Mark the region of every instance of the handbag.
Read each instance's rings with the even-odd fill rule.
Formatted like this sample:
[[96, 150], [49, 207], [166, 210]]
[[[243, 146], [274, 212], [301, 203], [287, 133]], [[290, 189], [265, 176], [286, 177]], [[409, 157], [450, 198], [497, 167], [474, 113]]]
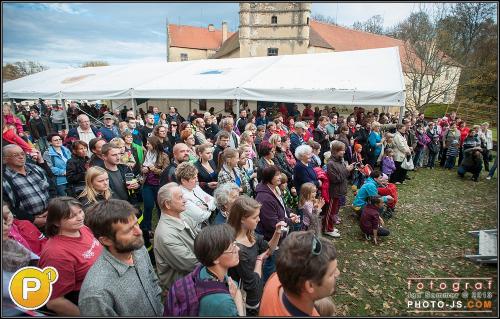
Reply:
[[359, 172], [366, 177], [370, 176], [371, 172], [373, 171], [372, 167], [368, 164], [364, 165], [363, 165], [358, 168]]
[[410, 156], [409, 159], [406, 156], [401, 165], [401, 169], [402, 168], [406, 170], [412, 170], [414, 169], [413, 156]]

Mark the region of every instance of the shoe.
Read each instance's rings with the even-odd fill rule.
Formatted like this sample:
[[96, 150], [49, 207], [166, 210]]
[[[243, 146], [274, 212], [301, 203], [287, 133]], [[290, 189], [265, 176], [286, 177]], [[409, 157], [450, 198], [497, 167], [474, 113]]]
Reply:
[[340, 232], [339, 234], [336, 228], [333, 232], [327, 232], [323, 233], [326, 235], [329, 236], [336, 238], [340, 237]]
[[366, 234], [363, 235], [365, 235], [365, 239], [367, 240], [371, 240], [371, 236]]
[[487, 176], [486, 178], [487, 180], [491, 180], [492, 177], [491, 176]]
[[396, 182], [393, 184], [397, 185], [401, 185], [403, 183], [400, 182]]
[[337, 222], [336, 220], [334, 224], [336, 224], [337, 225], [341, 223], [340, 219], [339, 221], [338, 219]]

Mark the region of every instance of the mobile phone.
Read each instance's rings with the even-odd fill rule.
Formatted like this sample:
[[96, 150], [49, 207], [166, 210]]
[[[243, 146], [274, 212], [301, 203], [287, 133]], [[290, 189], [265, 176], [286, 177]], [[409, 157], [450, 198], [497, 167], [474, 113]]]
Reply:
[[289, 227], [287, 226], [281, 226], [281, 232], [283, 233], [287, 233], [289, 229]]

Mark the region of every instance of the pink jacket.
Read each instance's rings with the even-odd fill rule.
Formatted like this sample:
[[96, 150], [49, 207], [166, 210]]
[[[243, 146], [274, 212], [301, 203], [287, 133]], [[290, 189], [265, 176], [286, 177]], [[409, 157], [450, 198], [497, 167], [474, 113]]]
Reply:
[[4, 120], [5, 124], [7, 124], [15, 126], [18, 135], [19, 134], [24, 133], [21, 120], [17, 117], [11, 114], [7, 115], [4, 115]]
[[329, 203], [330, 199], [329, 194], [329, 180], [327, 175], [325, 171], [320, 167], [314, 167], [314, 170], [318, 178], [322, 183], [321, 190], [322, 197], [324, 198], [325, 202], [325, 203]]

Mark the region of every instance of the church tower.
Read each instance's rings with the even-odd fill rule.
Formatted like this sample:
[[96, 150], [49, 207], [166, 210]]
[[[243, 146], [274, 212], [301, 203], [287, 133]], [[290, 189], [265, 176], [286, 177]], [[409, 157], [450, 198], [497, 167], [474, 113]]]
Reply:
[[249, 57], [296, 54], [306, 54], [309, 44], [309, 30], [311, 10], [311, 3], [293, 2], [271, 3], [246, 3], [240, 3], [240, 22], [239, 31], [240, 57]]

